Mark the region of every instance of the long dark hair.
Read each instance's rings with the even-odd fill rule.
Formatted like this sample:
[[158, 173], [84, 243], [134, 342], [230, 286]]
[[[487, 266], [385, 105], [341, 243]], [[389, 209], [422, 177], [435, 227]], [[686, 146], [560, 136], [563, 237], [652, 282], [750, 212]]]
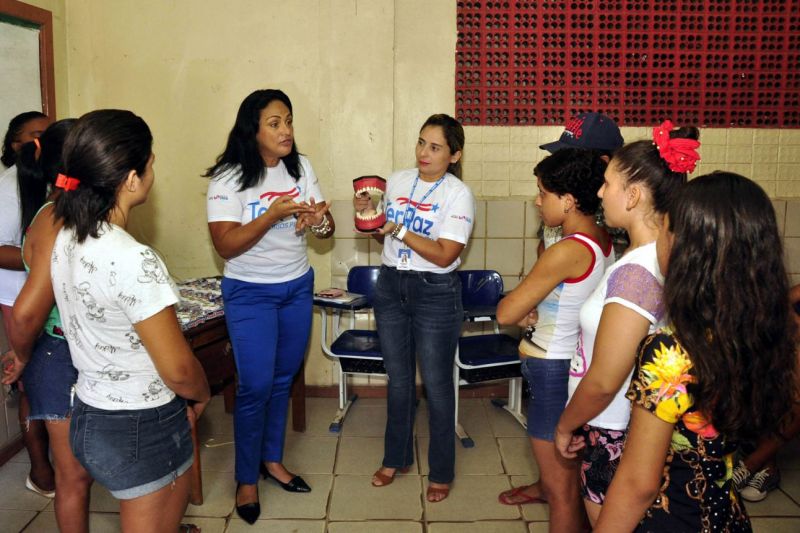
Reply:
[[600, 203], [600, 199], [597, 195], [598, 191], [602, 185], [607, 164], [602, 157], [602, 153], [598, 151], [575, 148], [563, 148], [544, 158], [534, 169], [534, 175], [540, 179], [545, 189], [558, 195], [571, 194], [577, 202], [576, 207], [582, 214], [593, 215], [597, 213]]
[[[283, 102], [291, 113], [293, 108], [289, 98], [282, 90], [268, 89], [254, 91], [245, 98], [238, 111], [235, 123], [229, 134], [225, 149], [217, 158], [215, 164], [208, 168], [204, 175], [206, 177], [213, 177], [227, 170], [241, 168], [241, 174], [238, 180], [240, 191], [250, 188], [259, 182], [265, 174], [265, 166], [264, 161], [260, 154], [256, 137], [259, 131], [261, 114], [262, 110], [275, 100]], [[296, 142], [293, 142], [291, 152], [286, 156], [281, 158], [289, 174], [296, 180], [300, 178], [302, 171]]]
[[[434, 114], [427, 119], [420, 129], [420, 134], [427, 126], [438, 126], [442, 128], [444, 136], [452, 155], [459, 151], [463, 151], [465, 140], [464, 130], [461, 124], [454, 118], [446, 114]], [[460, 179], [462, 178], [461, 158], [455, 163], [449, 164], [447, 171]]]
[[717, 430], [731, 439], [750, 439], [774, 432], [795, 401], [798, 372], [793, 338], [795, 327], [790, 315], [787, 275], [785, 271], [781, 241], [772, 204], [762, 189], [749, 179], [728, 172], [716, 172], [692, 180], [682, 190], [669, 212], [669, 230], [675, 234], [665, 281], [665, 303], [677, 337], [691, 358], [697, 382], [695, 388], [696, 407], [709, 418]]
[[17, 154], [11, 146], [15, 139], [21, 132], [24, 125], [28, 122], [34, 119], [45, 118], [49, 118], [45, 114], [38, 111], [28, 111], [20, 114], [12, 118], [9, 124], [3, 141], [2, 152], [0, 156], [0, 161], [7, 167], [14, 165], [17, 159]]
[[[665, 160], [661, 157], [657, 147], [651, 140], [631, 142], [618, 150], [614, 154], [612, 160], [616, 167], [626, 178], [626, 184], [641, 183], [651, 192], [653, 200], [653, 207], [656, 212], [662, 214], [667, 213], [682, 185], [686, 183], [687, 177], [686, 173], [672, 171]], [[694, 127], [681, 127], [669, 132], [671, 138], [699, 139], [699, 130]]]
[[152, 152], [152, 137], [149, 127], [142, 119], [129, 111], [108, 109], [89, 112], [79, 118], [65, 140], [63, 150], [63, 174], [81, 181], [76, 189], [64, 192], [56, 201], [56, 216], [64, 219], [65, 228], [74, 228], [79, 242], [83, 242], [89, 235], [97, 239], [102, 223], [107, 222], [116, 203], [117, 190], [132, 169], [142, 176]]
[[48, 188], [54, 185], [57, 175], [61, 169], [63, 144], [68, 133], [75, 124], [76, 119], [64, 119], [53, 123], [45, 130], [39, 139], [41, 149], [37, 160], [37, 147], [35, 142], [26, 143], [20, 149], [16, 163], [17, 167], [19, 191], [19, 198], [21, 210], [21, 227], [24, 234], [37, 212], [45, 202], [48, 192]]

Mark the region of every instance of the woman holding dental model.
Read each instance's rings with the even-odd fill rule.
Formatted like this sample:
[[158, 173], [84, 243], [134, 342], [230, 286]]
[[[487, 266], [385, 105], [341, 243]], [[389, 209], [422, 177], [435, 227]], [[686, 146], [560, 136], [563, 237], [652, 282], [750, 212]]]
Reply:
[[[414, 461], [413, 429], [416, 403], [415, 392], [416, 362], [418, 358], [428, 404], [430, 433], [428, 502], [437, 502], [447, 498], [454, 476], [455, 438], [453, 366], [455, 349], [463, 319], [460, 279], [455, 271], [460, 263], [460, 254], [468, 242], [474, 220], [475, 204], [471, 191], [460, 179], [464, 132], [459, 122], [443, 113], [428, 118], [421, 128], [416, 147], [416, 168], [394, 172], [387, 182], [385, 200], [387, 222], [372, 236], [383, 244], [382, 265], [374, 295], [374, 308], [385, 366], [389, 377], [384, 457], [371, 482], [375, 487], [391, 484], [397, 471], [406, 472]], [[354, 200], [355, 209], [360, 212], [370, 207], [369, 195], [357, 195]]]
[[310, 488], [301, 477], [287, 471], [282, 462], [289, 392], [293, 378], [301, 366], [309, 336], [312, 316], [313, 271], [307, 259], [305, 229], [318, 238], [330, 238], [334, 231], [334, 224], [309, 161], [299, 153], [294, 142], [292, 106], [288, 96], [279, 90], [266, 89], [253, 92], [242, 103], [225, 149], [204, 175], [211, 178], [207, 196], [208, 224], [215, 250], [226, 260], [222, 287], [225, 315], [239, 378], [234, 417], [237, 492], [235, 509], [241, 518], [252, 525], [260, 514], [257, 484], [259, 474], [275, 480], [285, 490], [292, 492], [310, 492]]

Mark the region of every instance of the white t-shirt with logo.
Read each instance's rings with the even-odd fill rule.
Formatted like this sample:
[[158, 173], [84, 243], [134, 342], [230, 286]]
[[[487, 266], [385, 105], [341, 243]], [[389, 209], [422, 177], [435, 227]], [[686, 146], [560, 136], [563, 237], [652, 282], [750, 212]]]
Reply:
[[[313, 200], [318, 203], [324, 201], [318, 180], [308, 160], [300, 155], [301, 175], [297, 181], [289, 174], [282, 160], [274, 167], [265, 167], [266, 175], [255, 186], [239, 192], [240, 169], [229, 170], [211, 179], [207, 196], [207, 222], [237, 222], [245, 225], [266, 211], [277, 198], [287, 195], [293, 196], [297, 202]], [[224, 272], [225, 277], [253, 283], [278, 283], [297, 279], [310, 269], [307, 256], [305, 234], [299, 234], [295, 232], [296, 219], [291, 215], [274, 224], [254, 246], [240, 255], [226, 261]]]
[[[434, 187], [436, 182], [428, 182], [418, 179], [415, 189], [414, 184], [418, 174], [418, 169], [409, 169], [396, 172], [388, 179], [385, 197], [387, 221], [405, 225], [409, 231], [435, 241], [441, 238], [458, 242], [466, 245], [473, 227], [475, 215], [475, 202], [473, 194], [467, 185], [450, 173], [445, 174], [442, 182], [426, 197], [424, 196]], [[461, 263], [460, 257], [446, 267], [440, 267], [428, 261], [413, 251], [410, 251], [410, 270], [446, 273], [455, 270]], [[410, 250], [401, 242], [388, 236], [384, 240], [382, 256], [383, 264], [394, 267], [398, 266], [400, 249]], [[413, 218], [409, 223], [404, 222], [407, 210], [416, 208]], [[413, 198], [409, 198], [413, 189]]]
[[[17, 167], [13, 165], [0, 173], [0, 245], [20, 247], [22, 238], [21, 229], [21, 214], [17, 178]], [[27, 275], [25, 271], [8, 270], [0, 268], [0, 304], [9, 306], [13, 305], [26, 279]]]
[[176, 396], [162, 381], [148, 353], [133, 326], [178, 302], [178, 292], [161, 260], [151, 248], [138, 242], [123, 229], [115, 225], [105, 224], [98, 238], [89, 237], [82, 243], [78, 243], [73, 229], [62, 229], [56, 239], [51, 258], [51, 276], [57, 306], [61, 314], [63, 328], [78, 375], [76, 394], [86, 404], [106, 410], [130, 410], [154, 407], [168, 403]]
[[[608, 269], [597, 287], [582, 306], [580, 312], [580, 322], [581, 330], [577, 350], [571, 362], [568, 390], [570, 400], [591, 365], [595, 340], [604, 306], [611, 303], [617, 303], [638, 313], [650, 323], [648, 335], [665, 325], [665, 311], [663, 299], [663, 287], [664, 279], [658, 266], [655, 241], [628, 252]], [[627, 430], [631, 410], [630, 401], [625, 397], [632, 374], [633, 369], [608, 407], [587, 424], [611, 430]]]

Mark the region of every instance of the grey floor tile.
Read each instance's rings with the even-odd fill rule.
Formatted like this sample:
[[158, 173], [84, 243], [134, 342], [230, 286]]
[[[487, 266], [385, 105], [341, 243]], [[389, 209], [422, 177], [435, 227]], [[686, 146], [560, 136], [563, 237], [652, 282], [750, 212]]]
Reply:
[[[468, 398], [459, 400], [459, 421], [469, 436], [482, 435], [492, 435], [492, 430], [483, 400], [479, 398]], [[419, 406], [416, 419], [416, 426], [417, 436], [429, 437], [429, 425], [427, 404], [425, 400], [422, 400]]]
[[186, 515], [193, 517], [202, 517], [217, 518], [226, 517], [231, 514], [234, 508], [236, 484], [233, 474], [228, 472], [212, 472], [203, 472], [203, 481], [204, 503], [200, 506], [189, 505]]
[[238, 518], [233, 518], [225, 531], [227, 533], [252, 533], [260, 531], [267, 531], [271, 533], [325, 533], [325, 520], [259, 520], [253, 526]]
[[781, 476], [780, 489], [784, 491], [788, 496], [796, 502], [800, 504], [800, 470], [781, 469]]
[[745, 502], [746, 509], [751, 517], [774, 517], [781, 516], [785, 517], [794, 516], [800, 516], [800, 507], [779, 489], [771, 492], [767, 498], [760, 502]]
[[[425, 514], [427, 522], [442, 521], [507, 520], [520, 518], [520, 513], [517, 506], [508, 506], [500, 504], [497, 499], [497, 494], [504, 490], [510, 488], [508, 476], [502, 475], [497, 476], [479, 475], [464, 475], [457, 477], [452, 486], [449, 497], [442, 501], [434, 503], [425, 502]], [[427, 478], [423, 481], [427, 487]]]
[[90, 512], [109, 513], [119, 513], [119, 501], [111, 495], [107, 489], [98, 483], [94, 482], [92, 486], [90, 494]]
[[301, 433], [289, 432], [286, 437], [284, 453], [284, 465], [292, 472], [304, 474], [329, 474], [333, 472], [338, 440], [336, 436], [318, 436]]
[[[339, 436], [329, 431], [329, 427], [338, 409], [338, 398], [306, 398], [306, 424], [305, 435], [334, 436]], [[291, 415], [287, 420], [288, 434], [291, 430]], [[355, 403], [358, 404], [361, 400]]]
[[422, 523], [410, 521], [383, 521], [371, 520], [373, 521], [355, 522], [329, 522], [327, 533], [422, 533], [423, 529]]
[[25, 481], [29, 472], [29, 465], [24, 463], [15, 463], [9, 462], [0, 469], [0, 487], [3, 487], [2, 492], [3, 497], [0, 500], [0, 509], [5, 510], [22, 510], [37, 511], [44, 510], [47, 506], [51, 504], [52, 500], [37, 494], [29, 490], [25, 486]]
[[365, 404], [361, 405], [357, 402], [349, 411], [342, 427], [342, 436], [351, 436], [374, 437], [383, 436], [385, 432], [386, 416], [386, 406], [377, 404]]
[[261, 517], [265, 519], [325, 519], [328, 501], [333, 477], [332, 474], [304, 474], [303, 478], [313, 490], [309, 493], [293, 493], [285, 491], [273, 480], [264, 481], [259, 483], [259, 491], [262, 511]]
[[464, 522], [428, 522], [428, 533], [526, 533], [528, 530], [525, 522], [521, 520], [515, 521], [488, 521]]
[[229, 414], [224, 411], [224, 401], [222, 395], [218, 395], [213, 397], [198, 421], [198, 434], [202, 442], [204, 438], [212, 436], [218, 438], [221, 436], [229, 437], [233, 437], [233, 413]]
[[482, 399], [485, 406], [491, 427], [494, 435], [500, 437], [521, 437], [526, 436], [526, 431], [524, 427], [506, 411], [493, 405], [491, 399], [486, 398]]
[[201, 468], [203, 472], [209, 471], [233, 473], [235, 468], [235, 457], [233, 437], [224, 435], [206, 435], [200, 437], [201, 461]]
[[[466, 448], [456, 443], [456, 461], [455, 470], [457, 476], [466, 475], [486, 475], [503, 474], [504, 472], [496, 439], [490, 435], [474, 435], [473, 439], [475, 446], [471, 448]], [[429, 474], [428, 461], [428, 448], [430, 439], [421, 437], [417, 439], [420, 458], [420, 471], [425, 475]]]
[[[384, 453], [384, 437], [353, 437], [343, 436], [340, 440], [336, 465], [336, 474], [372, 475], [381, 465]], [[418, 468], [416, 460], [410, 471], [411, 474], [418, 474]]]
[[0, 510], [0, 533], [16, 533], [20, 531], [37, 516], [37, 511], [27, 510]]
[[539, 474], [538, 466], [533, 455], [530, 444], [530, 439], [527, 437], [498, 437], [497, 439], [500, 452], [504, 467], [506, 473], [512, 475], [532, 475], [537, 479]]
[[796, 518], [752, 518], [752, 524], [754, 533], [795, 533], [800, 531], [800, 519]]
[[421, 480], [419, 476], [412, 475], [398, 476], [391, 485], [383, 487], [372, 487], [370, 483], [370, 476], [337, 475], [334, 480], [334, 485], [330, 504], [329, 519], [333, 521], [358, 521], [371, 519], [386, 520], [420, 520], [422, 516], [421, 493]]

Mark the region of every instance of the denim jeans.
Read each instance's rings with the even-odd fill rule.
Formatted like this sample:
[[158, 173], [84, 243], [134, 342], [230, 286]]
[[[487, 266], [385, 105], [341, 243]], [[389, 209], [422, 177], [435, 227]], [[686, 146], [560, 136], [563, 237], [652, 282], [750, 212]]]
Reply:
[[454, 476], [455, 448], [455, 403], [453, 375], [454, 355], [463, 320], [460, 279], [456, 273], [441, 274], [413, 271], [400, 271], [383, 265], [378, 279], [374, 296], [374, 306], [378, 332], [385, 365], [389, 377], [385, 442], [383, 466], [401, 469], [413, 463], [413, 432], [416, 402], [415, 376], [417, 358], [428, 402], [430, 435], [429, 453], [430, 481], [438, 483], [451, 483]]
[[310, 268], [307, 273], [294, 280], [271, 284], [251, 283], [228, 278], [222, 280], [222, 290], [226, 320], [238, 374], [238, 384], [234, 412], [235, 474], [237, 482], [255, 485], [259, 476], [259, 462], [282, 462], [289, 396], [292, 381], [303, 361], [311, 327], [314, 272]]

